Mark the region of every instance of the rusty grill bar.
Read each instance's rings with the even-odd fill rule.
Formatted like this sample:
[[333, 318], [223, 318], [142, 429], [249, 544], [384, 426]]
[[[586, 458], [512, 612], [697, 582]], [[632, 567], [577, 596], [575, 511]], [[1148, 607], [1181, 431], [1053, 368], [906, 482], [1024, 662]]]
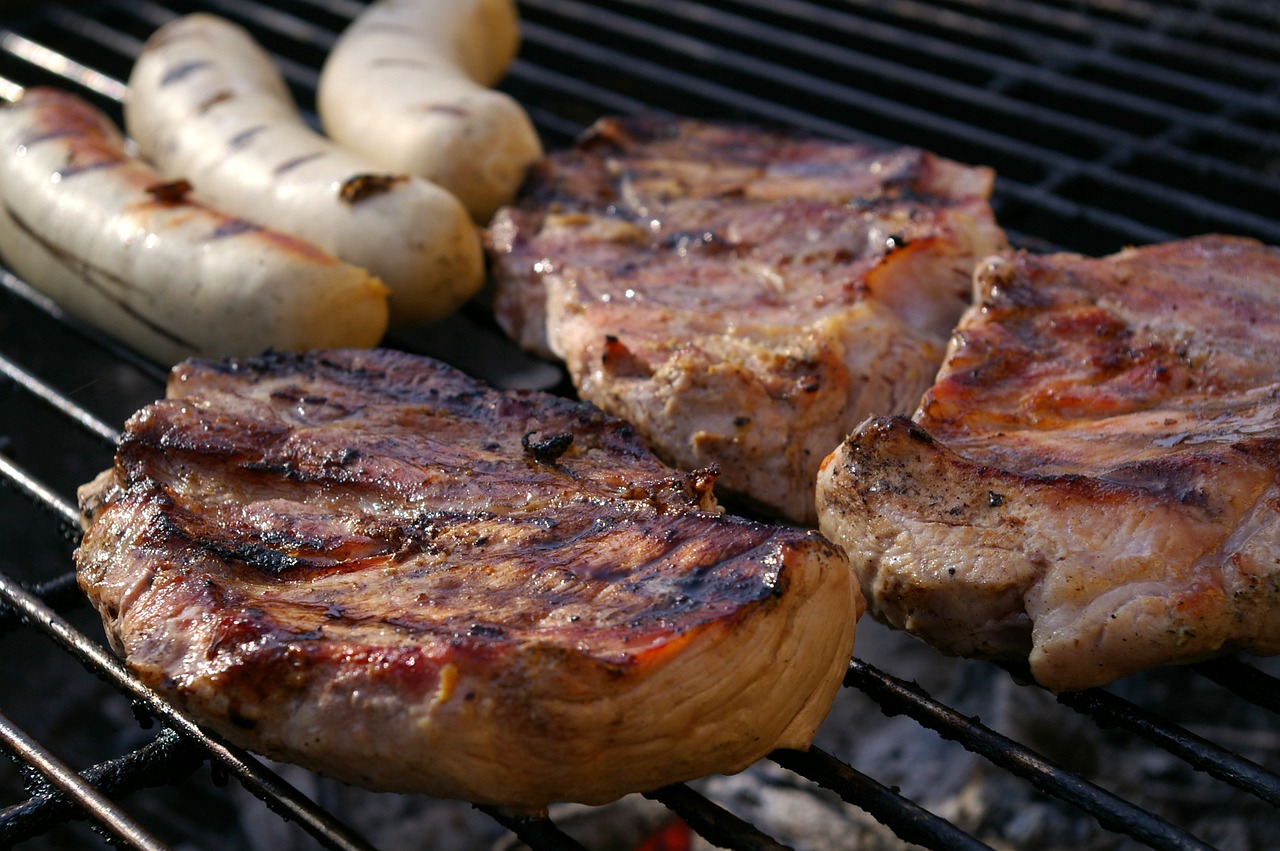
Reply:
[[[850, 140], [916, 145], [997, 170], [996, 213], [1018, 244], [1102, 254], [1127, 245], [1215, 231], [1280, 240], [1280, 4], [1230, 0], [1157, 3], [1144, 0], [830, 0], [608, 0], [521, 0], [526, 42], [503, 86], [527, 106], [549, 148], [562, 146], [600, 114], [643, 110], [775, 122]], [[0, 739], [16, 764], [16, 779], [0, 783], [0, 845], [88, 840], [80, 821], [129, 848], [164, 847], [199, 825], [155, 819], [167, 793], [194, 796], [221, 817], [230, 779], [247, 789], [279, 818], [298, 823], [322, 848], [365, 849], [371, 844], [260, 761], [202, 731], [136, 681], [107, 649], [69, 570], [76, 523], [74, 489], [109, 463], [118, 423], [162, 392], [164, 371], [69, 318], [25, 283], [0, 269], [0, 668]], [[266, 4], [243, 0], [26, 4], [0, 23], [0, 96], [43, 82], [77, 89], [117, 118], [131, 59], [152, 29], [177, 14], [208, 9], [244, 24], [279, 57], [298, 98], [308, 106], [320, 62], [337, 33], [364, 5], [353, 0], [295, 0]], [[926, 693], [894, 672], [856, 659], [844, 683], [890, 715], [905, 715], [929, 735], [955, 741], [1067, 808], [1087, 812], [1117, 838], [1156, 848], [1203, 848], [1212, 843]], [[1167, 719], [1111, 688], [1060, 696], [1058, 702], [1103, 729], [1138, 739], [1235, 790], [1233, 799], [1280, 807], [1280, 779], [1274, 770]], [[981, 848], [989, 846], [833, 752], [773, 754], [772, 762], [799, 775], [816, 796], [831, 794], [870, 813], [904, 841], [928, 848]], [[530, 382], [564, 389], [561, 375], [521, 357], [476, 305], [449, 324], [391, 340], [396, 345], [442, 357], [493, 383]], [[767, 833], [687, 785], [649, 793], [712, 843], [739, 850], [781, 847]], [[1181, 671], [1269, 713], [1280, 711], [1280, 684], [1258, 664], [1228, 659]], [[20, 703], [52, 682], [81, 696], [88, 735], [64, 740], [56, 730], [24, 731]], [[580, 848], [552, 819], [521, 817], [483, 810], [533, 848]]]

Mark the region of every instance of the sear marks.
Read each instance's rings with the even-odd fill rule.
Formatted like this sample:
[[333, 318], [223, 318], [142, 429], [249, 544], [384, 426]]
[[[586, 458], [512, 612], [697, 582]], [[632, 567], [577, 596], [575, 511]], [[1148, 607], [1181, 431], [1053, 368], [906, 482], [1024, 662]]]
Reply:
[[840, 683], [862, 604], [843, 555], [819, 535], [725, 516], [711, 494], [714, 471], [678, 472], [656, 461], [629, 426], [589, 405], [541, 394], [495, 391], [438, 362], [395, 352], [354, 350], [182, 363], [171, 374], [169, 395], [129, 419], [114, 468], [81, 491], [86, 533], [76, 557], [80, 583], [101, 610], [111, 641], [140, 675], [205, 721], [250, 748], [373, 788], [419, 791], [511, 806], [540, 807], [554, 800], [598, 801], [715, 771], [737, 771], [777, 746], [805, 747]]
[[1150, 667], [1241, 650], [1262, 654], [1280, 653], [1280, 314], [1280, 250], [1239, 238], [1208, 236], [1124, 251], [1106, 258], [1018, 253], [992, 259], [977, 272], [978, 302], [959, 324], [947, 361], [913, 417], [869, 419], [827, 460], [817, 489], [823, 531], [846, 547], [876, 616], [955, 654], [1028, 659], [1035, 678], [1055, 691], [1095, 686]]
[[797, 522], [814, 522], [813, 481], [820, 461], [865, 415], [909, 413], [935, 373], [952, 326], [970, 300], [972, 268], [1006, 243], [987, 205], [994, 175], [911, 149], [885, 151], [745, 126], [648, 117], [602, 119], [570, 150], [554, 153], [536, 164], [517, 203], [499, 212], [485, 235], [497, 285], [495, 308], [501, 325], [527, 349], [564, 360], [580, 396], [633, 423], [664, 458], [687, 470], [718, 464], [724, 492]]

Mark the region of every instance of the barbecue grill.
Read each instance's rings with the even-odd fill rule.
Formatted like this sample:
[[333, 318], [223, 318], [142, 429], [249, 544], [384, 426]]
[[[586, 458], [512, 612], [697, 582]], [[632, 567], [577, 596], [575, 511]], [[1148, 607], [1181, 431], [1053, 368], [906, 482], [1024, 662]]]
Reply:
[[[913, 145], [998, 170], [995, 211], [1018, 246], [1102, 254], [1132, 245], [1215, 231], [1280, 241], [1280, 4], [1247, 0], [814, 0], [522, 0], [524, 48], [502, 87], [526, 105], [548, 148], [561, 147], [602, 114], [643, 111], [771, 122], [848, 140]], [[845, 688], [814, 751], [776, 753], [741, 779], [721, 778], [651, 791], [642, 802], [690, 828], [697, 841], [731, 848], [832, 847], [804, 832], [814, 812], [839, 813], [840, 847], [922, 847], [1263, 848], [1280, 836], [1280, 683], [1269, 660], [1226, 659], [1131, 677], [1110, 687], [1052, 697], [1014, 667], [943, 658], [927, 647], [864, 622]], [[262, 762], [198, 728], [135, 680], [105, 647], [100, 623], [75, 586], [69, 559], [76, 537], [75, 488], [109, 465], [120, 423], [163, 392], [164, 370], [83, 326], [0, 267], [0, 706], [0, 737], [12, 759], [0, 769], [0, 846], [157, 848], [414, 847], [350, 804], [351, 795], [301, 771]], [[151, 30], [177, 14], [208, 9], [247, 26], [279, 59], [300, 102], [309, 108], [320, 63], [336, 35], [364, 5], [353, 0], [10, 3], [0, 24], [0, 96], [44, 82], [74, 89], [117, 117], [132, 59]], [[387, 342], [444, 359], [496, 385], [567, 389], [560, 370], [524, 357], [496, 330], [480, 297], [455, 319]], [[590, 813], [568, 808], [536, 817], [412, 800], [376, 812], [429, 811], [438, 831], [429, 847], [578, 847]], [[930, 786], [949, 783], [957, 768], [984, 781], [939, 805]], [[759, 802], [783, 800], [793, 827]]]

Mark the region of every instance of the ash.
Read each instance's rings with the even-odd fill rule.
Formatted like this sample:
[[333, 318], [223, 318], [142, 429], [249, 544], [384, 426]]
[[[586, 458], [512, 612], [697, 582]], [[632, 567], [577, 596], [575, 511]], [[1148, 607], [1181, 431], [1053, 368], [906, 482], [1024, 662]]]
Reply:
[[[1055, 764], [1162, 817], [1224, 851], [1264, 851], [1280, 836], [1280, 810], [1190, 768], [1175, 756], [1122, 731], [1106, 730], [1039, 688], [1019, 685], [1003, 670], [985, 663], [943, 657], [926, 645], [864, 618], [858, 627], [857, 656], [900, 679], [914, 681], [936, 699], [1031, 749]], [[1039, 792], [1032, 785], [903, 716], [887, 717], [873, 701], [854, 689], [843, 689], [814, 744], [997, 849], [1126, 849], [1146, 846], [1100, 826], [1094, 818]], [[712, 800], [796, 851], [912, 849], [867, 813], [766, 759], [739, 775], [707, 778], [690, 784]], [[485, 815], [466, 804], [420, 797], [369, 793], [281, 765], [281, 773], [380, 848], [455, 851], [517, 851], [525, 847]], [[1280, 769], [1280, 735], [1271, 713], [1239, 699], [1192, 671], [1173, 668], [1130, 677], [1107, 690], [1273, 771]], [[593, 851], [631, 851], [674, 818], [658, 803], [637, 794], [605, 807], [553, 806], [551, 816], [561, 828]], [[243, 828], [261, 851], [311, 848], [313, 844], [275, 817], [263, 812]], [[713, 847], [695, 836], [690, 851]], [[1253, 660], [1274, 676], [1277, 663]]]

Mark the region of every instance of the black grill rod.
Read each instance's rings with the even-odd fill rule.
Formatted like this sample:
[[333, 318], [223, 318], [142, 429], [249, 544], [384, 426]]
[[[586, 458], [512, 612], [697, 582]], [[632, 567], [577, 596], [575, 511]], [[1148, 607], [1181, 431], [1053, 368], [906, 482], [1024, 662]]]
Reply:
[[[1086, 38], [1092, 43], [1102, 42], [1114, 46], [1111, 52], [1121, 56], [1131, 56], [1133, 45], [1157, 50], [1172, 59], [1194, 56], [1208, 56], [1218, 63], [1235, 66], [1258, 66], [1258, 77], [1276, 70], [1276, 61], [1258, 55], [1264, 51], [1274, 55], [1280, 44], [1274, 28], [1232, 21], [1232, 15], [1219, 0], [1185, 4], [1200, 7], [1171, 15], [1162, 15], [1158, 4], [1147, 3], [1141, 20], [1136, 20], [1138, 3], [1130, 3], [1130, 20], [1121, 22], [1109, 20], [1115, 0], [1087, 0], [1059, 8], [1043, 3], [1030, 5], [1020, 0], [960, 0], [960, 5], [975, 9], [974, 14], [995, 13], [1006, 19], [1017, 19], [1020, 29], [1023, 21], [1033, 23], [1035, 32], [1048, 26], [1070, 34], [1072, 43]], [[1243, 44], [1259, 49], [1253, 52], [1232, 49]], [[1089, 7], [1104, 14], [1095, 16]]]
[[1081, 713], [1091, 716], [1102, 726], [1119, 728], [1136, 734], [1184, 760], [1193, 767], [1248, 792], [1276, 806], [1280, 806], [1280, 777], [1251, 761], [1216, 745], [1149, 712], [1134, 704], [1101, 689], [1092, 689], [1085, 691], [1057, 694], [1057, 701]]
[[816, 747], [803, 752], [786, 749], [775, 750], [769, 757], [777, 764], [837, 793], [846, 802], [859, 807], [892, 830], [897, 837], [909, 843], [931, 849], [945, 849], [949, 851], [981, 851], [990, 847], [947, 820], [929, 811], [908, 798]]
[[[817, 24], [830, 31], [851, 33], [885, 46], [901, 49], [904, 58], [923, 53], [933, 59], [978, 70], [1008, 82], [1030, 82], [1095, 98], [1115, 108], [1135, 111], [1144, 115], [1163, 119], [1174, 118], [1179, 124], [1218, 128], [1221, 122], [1218, 117], [1113, 87], [1095, 83], [1060, 71], [1053, 62], [1046, 65], [1006, 56], [973, 45], [964, 36], [950, 40], [923, 33], [914, 19], [893, 22], [860, 16], [852, 4], [838, 11], [804, 0], [737, 0], [746, 6], [788, 16], [807, 25]], [[1246, 127], [1225, 127], [1226, 132], [1262, 143], [1269, 137], [1264, 131]], [[1073, 62], [1095, 58], [1091, 48], [1068, 46], [1062, 41], [1061, 52], [1080, 52]], [[930, 6], [927, 22], [937, 24], [941, 10]], [[989, 83], [984, 90], [1000, 91]], [[978, 20], [969, 18], [964, 22], [971, 26]], [[1090, 21], [1092, 27], [1102, 22]], [[905, 13], [900, 5], [896, 12]], [[994, 25], [982, 24], [989, 29]]]
[[683, 784], [673, 784], [653, 791], [644, 793], [644, 797], [660, 802], [683, 820], [687, 826], [715, 846], [738, 851], [783, 851], [788, 848], [765, 834], [752, 824], [731, 813]]
[[[895, 16], [917, 26], [920, 22], [945, 29], [957, 40], [964, 41], [975, 25], [983, 27], [985, 38], [1023, 45], [1039, 56], [1052, 51], [1053, 58], [1073, 62], [1086, 62], [1117, 77], [1144, 79], [1195, 93], [1209, 100], [1266, 111], [1271, 108], [1268, 96], [1229, 86], [1208, 74], [1204, 75], [1135, 58], [1130, 48], [1138, 41], [1174, 42], [1179, 51], [1161, 50], [1169, 58], [1181, 57], [1188, 51], [1212, 56], [1217, 62], [1237, 65], [1262, 61], [1223, 49], [1208, 47], [1182, 37], [1154, 31], [1149, 28], [1127, 27], [1122, 34], [1109, 29], [1104, 36], [1111, 45], [1120, 42], [1121, 49], [1100, 50], [1096, 47], [1105, 24], [1097, 19], [1054, 10], [1048, 14], [1077, 17], [1075, 21], [1067, 22], [1062, 18], [1048, 23], [1062, 31], [1063, 23], [1073, 23], [1076, 34], [1087, 37], [1087, 41], [1046, 34], [1041, 28], [1025, 26], [1030, 15], [1043, 8], [1043, 4], [1028, 4], [1018, 0], [1004, 4], [1013, 12], [1000, 22], [982, 18], [976, 14], [939, 8], [939, 4], [909, 0], [898, 0], [893, 11]], [[994, 0], [961, 0], [967, 6], [991, 9]], [[845, 0], [860, 7], [875, 6], [878, 0]]]
[[[524, 83], [551, 90], [571, 102], [596, 104], [601, 113], [635, 113], [643, 111], [656, 114], [664, 111], [630, 96], [600, 85], [585, 76], [565, 74], [516, 58], [507, 75]], [[579, 121], [561, 118], [544, 106], [529, 104], [526, 109], [535, 125], [541, 130], [559, 135], [569, 140], [575, 139], [586, 127]], [[553, 103], [561, 99], [555, 98]]]
[[4, 573], [0, 573], [0, 600], [12, 607], [89, 669], [122, 693], [134, 699], [161, 722], [198, 744], [245, 787], [277, 813], [296, 822], [327, 847], [339, 851], [373, 851], [373, 847], [364, 839], [323, 810], [254, 757], [200, 727], [131, 674], [120, 660], [81, 632]]
[[[129, 59], [136, 59], [143, 45], [143, 40], [102, 23], [77, 10], [58, 5], [47, 9], [44, 17], [65, 32], [73, 33], [93, 42], [100, 50], [104, 48]], [[120, 81], [122, 86], [128, 86], [124, 81]], [[141, 8], [142, 4], [138, 3], [136, 8]], [[171, 12], [165, 17], [173, 17]]]
[[[852, 127], [845, 123], [820, 118], [800, 108], [767, 100], [751, 93], [736, 89], [632, 55], [624, 55], [614, 46], [603, 46], [530, 21], [521, 23], [525, 40], [574, 59], [580, 64], [589, 63], [605, 68], [616, 68], [624, 58], [630, 75], [640, 81], [667, 86], [743, 112], [755, 114], [774, 122], [802, 127], [834, 138], [887, 146], [892, 144], [891, 139]], [[520, 76], [520, 68], [512, 68], [512, 77]], [[590, 76], [585, 70], [582, 76]]]
[[76, 423], [87, 431], [113, 446], [119, 442], [120, 433], [66, 396], [4, 356], [0, 354], [0, 376], [11, 381]]
[[297, 0], [301, 3], [333, 14], [337, 16], [353, 19], [368, 7], [368, 2], [358, 2], [358, 0]]
[[67, 530], [79, 530], [80, 518], [77, 508], [65, 500], [4, 454], [0, 452], [0, 480], [15, 487], [27, 496], [35, 503], [62, 521]]
[[[149, 742], [122, 756], [85, 769], [80, 776], [95, 789], [115, 800], [144, 787], [174, 782], [189, 775], [203, 764], [205, 756], [197, 747], [168, 728], [161, 728], [159, 734]], [[78, 801], [49, 787], [23, 802], [0, 811], [0, 847], [7, 847], [45, 832], [53, 825], [62, 823], [78, 815], [81, 809]]]
[[[310, 23], [302, 18], [276, 8], [279, 4], [262, 3], [255, 0], [207, 0], [217, 13], [229, 18], [238, 17], [255, 25], [278, 33], [298, 42], [326, 51], [332, 48], [339, 34], [329, 28]], [[311, 69], [311, 73], [317, 73], [316, 69]]]
[[[672, 19], [695, 22], [715, 32], [740, 36], [739, 44], [749, 42], [765, 46], [776, 52], [787, 51], [794, 55], [822, 60], [838, 66], [851, 78], [869, 75], [891, 78], [899, 88], [929, 91], [954, 103], [1003, 112], [1011, 120], [1030, 123], [1042, 128], [1085, 135], [1113, 149], [1124, 149], [1138, 141], [1133, 135], [1103, 123], [1024, 101], [1014, 101], [985, 86], [966, 83], [951, 77], [920, 69], [909, 61], [913, 53], [903, 52], [901, 61], [867, 54], [840, 44], [722, 10], [710, 11], [703, 5], [684, 0], [619, 0], [624, 4], [659, 8]], [[827, 32], [842, 23], [851, 28], [874, 24], [824, 10], [830, 22]], [[773, 0], [767, 0], [766, 9], [774, 9]], [[1135, 109], [1135, 105], [1123, 104], [1126, 109]], [[912, 43], [913, 52], [921, 49]], [[787, 7], [792, 14], [799, 10]]]
[[[308, 42], [324, 31], [294, 19], [295, 26], [289, 26], [290, 16], [282, 15], [254, 4], [224, 2], [215, 4], [218, 8], [215, 13], [230, 20], [239, 17], [261, 27], [273, 30], [288, 37]], [[181, 17], [182, 13], [162, 5], [142, 0], [112, 0], [109, 5], [121, 13], [126, 13], [157, 28]], [[271, 58], [286, 81], [308, 91], [314, 91], [318, 78], [318, 70], [283, 54], [273, 53]], [[107, 27], [94, 19], [82, 18], [78, 13], [67, 11], [58, 16], [65, 22], [77, 19], [76, 29], [88, 37], [97, 38], [96, 34], [110, 32]], [[102, 43], [112, 43], [126, 51], [132, 48], [130, 40], [106, 36]], [[303, 111], [304, 118], [311, 118], [310, 112]], [[137, 49], [141, 50], [142, 42], [137, 42]]]
[[1280, 681], [1258, 669], [1234, 659], [1223, 659], [1215, 661], [1198, 663], [1193, 666], [1198, 673], [1248, 701], [1273, 712], [1280, 713]]
[[25, 301], [59, 324], [71, 329], [113, 357], [126, 363], [145, 375], [162, 384], [167, 380], [168, 370], [66, 311], [55, 301], [6, 269], [0, 266], [0, 288]]
[[1211, 851], [1212, 847], [1167, 821], [1060, 767], [1031, 750], [932, 698], [915, 683], [909, 684], [854, 658], [843, 683], [864, 692], [888, 715], [905, 714], [944, 738], [952, 740], [1015, 775], [1025, 779], [1042, 791], [1076, 806], [1093, 816], [1107, 829], [1130, 836], [1154, 848], [1181, 851], [1192, 849]]
[[7, 717], [0, 713], [0, 741], [26, 764], [36, 769], [54, 788], [74, 801], [87, 814], [115, 838], [143, 851], [165, 851], [166, 846], [152, 836], [92, 785], [17, 728]]
[[[867, 92], [841, 80], [820, 76], [743, 49], [736, 49], [691, 35], [601, 9], [583, 0], [524, 0], [522, 4], [579, 24], [588, 24], [637, 43], [651, 45], [729, 70], [790, 87], [806, 98], [822, 98], [857, 110], [859, 115], [882, 115], [937, 135], [944, 134], [972, 146], [1003, 152], [1006, 156], [1035, 161], [1055, 170], [1074, 172], [1081, 167], [1080, 159], [967, 121], [937, 114], [882, 92]], [[565, 53], [612, 68], [619, 66], [621, 53], [618, 45], [593, 43], [526, 21], [523, 25], [526, 42], [546, 43]], [[686, 92], [695, 92], [732, 105], [766, 103], [744, 90], [700, 78], [696, 73], [676, 72], [667, 84]], [[633, 55], [626, 58], [626, 68], [636, 76], [655, 78], [671, 69], [643, 62]], [[802, 41], [813, 52], [836, 52], [846, 56], [857, 54], [810, 39]], [[884, 144], [889, 140], [863, 134], [862, 138]], [[973, 95], [982, 96], [982, 89], [972, 88]], [[848, 125], [838, 125], [846, 128], [839, 136], [848, 136]], [[775, 103], [773, 109], [789, 110]], [[1097, 132], [1104, 129], [1091, 124]]]
[[533, 849], [546, 849], [550, 851], [588, 851], [585, 847], [561, 830], [548, 818], [516, 815], [499, 807], [484, 805], [475, 805], [476, 809], [486, 814], [512, 833], [523, 843]]
[[[932, 134], [1014, 158], [1036, 162], [1050, 172], [1049, 187], [1082, 176], [1123, 191], [1150, 196], [1153, 204], [1169, 206], [1192, 215], [1212, 214], [1233, 222], [1238, 229], [1249, 228], [1267, 241], [1280, 241], [1280, 228], [1273, 219], [1206, 199], [1201, 195], [1118, 173], [1106, 165], [1091, 162], [970, 123], [940, 115], [880, 94], [861, 91], [837, 81], [823, 78], [756, 56], [605, 12], [576, 0], [525, 0], [526, 5], [541, 7], [574, 20], [587, 21], [618, 34], [688, 54], [723, 68], [782, 83], [802, 92], [846, 105], [870, 117], [882, 115]], [[766, 100], [751, 93], [631, 56], [627, 57], [627, 68], [636, 76], [742, 110], [839, 138], [885, 145], [895, 143], [840, 122], [824, 120], [804, 110]], [[618, 66], [620, 54], [616, 45], [600, 46], [530, 22], [524, 22], [525, 39], [609, 68]]]
[[[68, 609], [86, 603], [87, 599], [80, 590], [74, 571], [67, 571], [53, 579], [38, 583], [27, 585], [31, 593], [56, 610]], [[23, 625], [23, 618], [9, 607], [0, 605], [0, 636]]]

